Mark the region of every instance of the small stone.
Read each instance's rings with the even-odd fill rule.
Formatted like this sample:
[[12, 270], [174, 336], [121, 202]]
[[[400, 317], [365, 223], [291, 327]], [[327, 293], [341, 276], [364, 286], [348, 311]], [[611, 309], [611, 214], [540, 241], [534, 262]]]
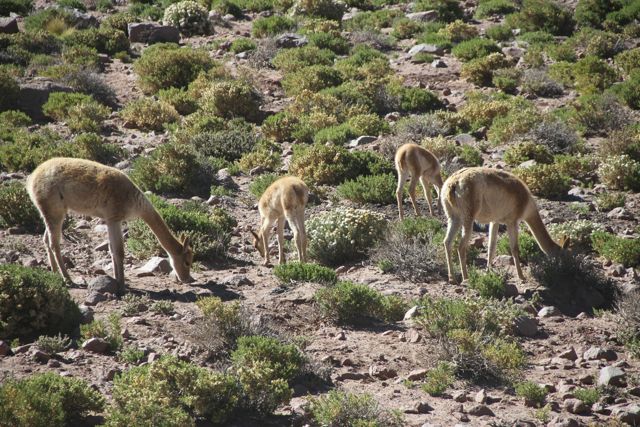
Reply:
[[19, 31], [17, 20], [15, 17], [0, 17], [0, 34], [7, 34], [18, 33]]
[[13, 354], [19, 354], [28, 352], [32, 346], [32, 344], [26, 344], [24, 345], [23, 345], [13, 348], [12, 351]]
[[363, 146], [361, 145], [369, 144], [376, 141], [377, 140], [377, 136], [371, 136], [363, 135], [349, 142], [349, 146], [352, 147]]
[[335, 340], [346, 340], [346, 335], [344, 331], [340, 331], [336, 336]]
[[519, 291], [516, 285], [512, 283], [507, 283], [505, 286], [505, 294], [504, 294], [506, 298], [516, 297], [519, 295]]
[[412, 47], [408, 52], [408, 57], [413, 57], [419, 54], [423, 53], [440, 55], [444, 53], [443, 49], [439, 46], [431, 44], [426, 44], [422, 43], [424, 44], [419, 44]]
[[533, 337], [537, 335], [538, 331], [538, 325], [537, 320], [527, 316], [520, 316], [514, 320], [516, 331], [520, 336], [529, 337]]
[[95, 292], [90, 292], [85, 299], [84, 304], [87, 306], [93, 306], [108, 299], [106, 295], [101, 293]]
[[584, 403], [584, 402], [579, 399], [573, 398], [569, 398], [564, 401], [563, 405], [565, 410], [566, 410], [570, 413], [575, 414], [579, 414], [577, 415], [588, 413], [589, 409]]
[[616, 207], [607, 213], [607, 217], [610, 219], [626, 220], [630, 220], [634, 218], [633, 217], [624, 207]]
[[50, 358], [49, 354], [46, 353], [34, 347], [32, 347], [30, 351], [30, 357], [35, 361], [39, 363], [46, 363], [48, 362]]
[[292, 33], [284, 33], [276, 38], [276, 46], [280, 48], [295, 48], [304, 46], [308, 43], [308, 39], [304, 36], [298, 34]]
[[614, 350], [610, 349], [605, 349], [598, 347], [593, 346], [586, 350], [583, 354], [583, 359], [588, 360], [601, 360], [612, 361], [617, 360], [617, 354]]
[[416, 343], [420, 342], [421, 338], [421, 334], [416, 330], [415, 329], [411, 329], [407, 332], [406, 337], [407, 335], [407, 340], [411, 343]]
[[570, 346], [570, 348], [562, 352], [558, 355], [558, 358], [565, 359], [572, 361], [576, 361], [578, 357], [574, 348]]
[[452, 394], [452, 399], [456, 402], [463, 403], [467, 401], [467, 392], [462, 390], [463, 391], [457, 391]]
[[109, 241], [107, 240], [105, 240], [94, 248], [94, 251], [108, 251], [109, 249]]
[[495, 415], [491, 409], [488, 406], [481, 404], [472, 407], [467, 411], [469, 415], [476, 416], [495, 416]]
[[[441, 59], [435, 59], [431, 62], [431, 66], [434, 68], [447, 68], [447, 65], [445, 61]], [[443, 93], [446, 97], [447, 94], [444, 94], [444, 90]]]
[[61, 366], [60, 362], [58, 360], [54, 359], [50, 359], [47, 364], [48, 367], [52, 368], [56, 368]]
[[119, 369], [111, 368], [104, 372], [103, 373], [103, 380], [106, 381], [113, 381], [113, 378], [114, 380], [116, 374], [120, 373], [120, 371]]
[[363, 373], [353, 372], [345, 372], [340, 374], [336, 377], [337, 382], [338, 381], [351, 380], [362, 380], [368, 377], [367, 376], [367, 375]]
[[241, 274], [231, 274], [221, 279], [220, 284], [226, 286], [235, 286], [233, 287], [242, 286], [251, 286], [255, 284], [246, 276]]
[[151, 352], [147, 357], [147, 361], [148, 363], [152, 363], [158, 360], [160, 357], [157, 353], [153, 352]]
[[623, 370], [617, 367], [612, 366], [608, 366], [601, 369], [598, 380], [598, 385], [600, 386], [604, 385], [605, 386], [613, 385], [614, 386], [623, 386], [625, 381], [626, 374]]
[[384, 366], [376, 365], [371, 365], [369, 368], [369, 376], [373, 377], [385, 380], [385, 379], [389, 379], [397, 377], [397, 372], [393, 369]]
[[552, 306], [544, 306], [538, 313], [538, 317], [542, 318], [555, 317], [561, 316], [561, 312], [556, 307]]
[[104, 339], [100, 338], [91, 338], [82, 343], [82, 348], [87, 351], [98, 353], [103, 353], [107, 351], [109, 347], [109, 345]]
[[94, 312], [91, 308], [84, 304], [79, 304], [78, 307], [82, 316], [81, 321], [82, 324], [87, 324], [92, 322], [94, 318]]
[[411, 20], [421, 22], [430, 22], [435, 21], [438, 17], [438, 12], [434, 10], [429, 10], [427, 11], [411, 13], [407, 14], [406, 17]]
[[483, 404], [487, 402], [487, 394], [485, 389], [481, 389], [479, 392], [478, 391], [474, 397], [474, 400], [476, 403]]
[[352, 366], [354, 365], [353, 361], [349, 358], [344, 358], [340, 363], [341, 366]]
[[138, 269], [136, 273], [136, 277], [142, 277], [151, 276], [155, 273], [162, 273], [167, 274], [171, 272], [172, 268], [169, 262], [166, 258], [158, 257], [157, 256], [151, 258], [146, 264]]
[[88, 285], [88, 290], [91, 294], [93, 292], [102, 294], [106, 293], [110, 293], [115, 294], [118, 290], [118, 282], [113, 278], [109, 276], [103, 275], [102, 276], [98, 276], [91, 280]]
[[632, 404], [625, 406], [621, 407], [617, 407], [612, 410], [612, 417], [620, 421], [628, 424], [634, 426], [640, 424], [640, 405], [636, 404]]
[[163, 42], [176, 43], [180, 42], [180, 35], [179, 31], [176, 27], [150, 22], [143, 23], [128, 23], [128, 33], [130, 41], [150, 44]]
[[2, 340], [0, 340], [0, 356], [6, 356], [10, 354], [11, 353], [11, 349], [8, 343]]
[[410, 372], [407, 377], [408, 380], [415, 381], [423, 379], [427, 374], [430, 371], [426, 369], [417, 369]]
[[581, 377], [580, 377], [578, 381], [582, 384], [588, 385], [592, 385], [594, 382], [594, 380], [593, 375], [588, 374]]
[[410, 320], [419, 314], [419, 308], [418, 306], [414, 306], [408, 310], [405, 314], [403, 320], [406, 321]]
[[424, 402], [419, 402], [417, 403], [411, 407], [404, 410], [405, 413], [412, 414], [427, 414], [433, 410], [433, 409], [428, 403]]

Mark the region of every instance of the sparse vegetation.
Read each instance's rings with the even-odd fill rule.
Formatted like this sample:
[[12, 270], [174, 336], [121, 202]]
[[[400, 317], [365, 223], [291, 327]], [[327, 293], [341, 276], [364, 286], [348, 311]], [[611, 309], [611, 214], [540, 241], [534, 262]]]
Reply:
[[367, 425], [381, 427], [398, 427], [404, 424], [403, 418], [399, 413], [386, 410], [380, 407], [380, 406], [371, 395], [365, 394], [359, 395], [332, 390], [325, 396], [311, 399], [306, 409], [309, 413], [313, 421], [313, 425], [321, 425], [329, 427], [334, 427], [352, 425]]
[[515, 390], [517, 395], [525, 400], [525, 404], [539, 408], [543, 406], [545, 403], [547, 392], [543, 387], [531, 381], [525, 381], [520, 383], [515, 386]]
[[293, 282], [312, 282], [330, 285], [335, 284], [337, 280], [337, 276], [334, 270], [316, 264], [302, 263], [293, 263], [289, 263], [279, 265], [274, 268], [274, 275], [282, 282], [286, 284]]

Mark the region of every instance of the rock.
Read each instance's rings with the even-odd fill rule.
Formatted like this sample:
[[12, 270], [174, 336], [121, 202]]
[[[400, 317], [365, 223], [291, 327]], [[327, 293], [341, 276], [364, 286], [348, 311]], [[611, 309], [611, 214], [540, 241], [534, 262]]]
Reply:
[[519, 295], [519, 291], [516, 285], [512, 283], [507, 283], [505, 286], [505, 297], [508, 298], [515, 297]]
[[92, 27], [98, 27], [99, 23], [98, 19], [92, 15], [81, 11], [77, 9], [67, 8], [62, 8], [66, 11], [71, 15], [76, 29], [86, 29]]
[[546, 306], [539, 310], [539, 311], [537, 315], [541, 318], [556, 317], [561, 316], [561, 312], [556, 307], [552, 306]]
[[406, 17], [411, 20], [421, 22], [431, 22], [435, 21], [438, 17], [438, 12], [434, 10], [429, 10], [427, 11], [411, 13], [407, 14]]
[[608, 386], [612, 385], [615, 386], [623, 386], [625, 382], [626, 375], [624, 371], [617, 367], [612, 366], [608, 366], [601, 369], [598, 380], [598, 385], [601, 386], [603, 385]]
[[632, 404], [626, 406], [616, 407], [612, 410], [612, 414], [611, 414], [613, 418], [633, 426], [640, 425], [640, 405], [636, 404]]
[[94, 248], [94, 251], [108, 251], [109, 249], [109, 241], [107, 240], [105, 240]]
[[502, 49], [503, 54], [504, 54], [513, 58], [519, 59], [520, 58], [524, 56], [525, 50], [521, 48], [517, 47], [506, 47]]
[[292, 33], [284, 33], [276, 38], [276, 46], [280, 48], [293, 48], [305, 46], [308, 42], [308, 39], [304, 36], [298, 34]]
[[487, 394], [485, 389], [481, 389], [479, 392], [478, 391], [474, 397], [474, 400], [476, 403], [483, 404], [487, 402]]
[[415, 381], [423, 379], [427, 374], [430, 371], [426, 369], [418, 369], [410, 372], [407, 377], [408, 380]]
[[607, 218], [612, 219], [625, 220], [629, 220], [633, 219], [633, 215], [632, 215], [623, 207], [616, 207], [607, 213]]
[[228, 168], [222, 168], [217, 172], [216, 176], [216, 180], [222, 185], [226, 185], [231, 184], [233, 183], [232, 178], [232, 176]]
[[344, 331], [339, 331], [335, 338], [337, 340], [346, 340], [346, 335]]
[[0, 356], [6, 356], [10, 354], [11, 353], [11, 349], [8, 343], [2, 340], [0, 340]]
[[566, 410], [570, 413], [575, 414], [585, 414], [589, 412], [589, 408], [579, 399], [573, 398], [569, 398], [564, 401], [563, 405], [565, 410]]
[[91, 338], [82, 343], [82, 348], [87, 351], [98, 353], [104, 353], [109, 349], [109, 345], [104, 339], [100, 338]]
[[162, 273], [167, 274], [171, 272], [172, 268], [169, 262], [166, 258], [158, 257], [157, 256], [151, 258], [145, 265], [139, 268], [136, 272], [136, 277], [142, 277], [151, 276], [155, 273]]
[[587, 374], [582, 376], [581, 376], [578, 381], [582, 384], [588, 385], [592, 385], [594, 383], [594, 379], [593, 375]]
[[538, 331], [538, 324], [536, 319], [526, 316], [521, 316], [517, 318], [514, 321], [517, 334], [521, 336], [528, 337], [533, 337], [537, 335]]
[[420, 342], [421, 338], [421, 334], [415, 329], [409, 329], [406, 334], [407, 340], [411, 343], [416, 343]]
[[467, 133], [463, 133], [455, 136], [454, 139], [455, 142], [461, 145], [470, 145], [475, 144], [476, 140], [476, 138], [472, 135]]
[[81, 323], [84, 324], [90, 323], [93, 321], [94, 317], [94, 312], [91, 308], [84, 304], [80, 304], [78, 307], [80, 311], [81, 315]]
[[418, 402], [413, 406], [404, 410], [405, 413], [412, 414], [426, 414], [432, 411], [433, 409], [428, 403], [424, 402]]
[[28, 352], [29, 350], [32, 346], [32, 344], [27, 344], [23, 345], [13, 348], [12, 351], [13, 354], [19, 354]]
[[533, 166], [537, 165], [537, 163], [534, 159], [530, 159], [519, 164], [519, 167], [524, 169], [533, 167]]
[[363, 373], [353, 372], [346, 372], [338, 375], [336, 378], [337, 381], [352, 380], [362, 380], [367, 378], [367, 375]]
[[503, 267], [514, 265], [513, 259], [511, 255], [497, 255], [494, 259], [493, 264], [494, 266]]
[[101, 275], [96, 277], [90, 281], [88, 285], [88, 289], [89, 293], [93, 292], [102, 294], [106, 293], [110, 293], [115, 294], [118, 290], [118, 282], [113, 278], [109, 276], [105, 275]]
[[129, 42], [138, 42], [150, 44], [163, 42], [176, 43], [180, 42], [180, 35], [179, 31], [176, 27], [150, 22], [145, 22], [141, 23], [129, 23], [128, 28]]
[[220, 284], [227, 286], [251, 286], [255, 284], [244, 275], [240, 274], [231, 274], [221, 279]]
[[[441, 59], [435, 59], [431, 62], [431, 66], [434, 68], [447, 68], [447, 64]], [[444, 90], [443, 93], [444, 95]]]
[[570, 346], [570, 348], [560, 353], [557, 357], [562, 359], [566, 359], [571, 361], [575, 361], [578, 357], [574, 348]]
[[586, 350], [583, 354], [583, 359], [588, 360], [598, 360], [602, 359], [608, 361], [613, 361], [617, 359], [617, 354], [614, 350], [610, 349], [605, 349], [598, 347], [593, 346]]
[[20, 32], [19, 31], [17, 20], [15, 17], [0, 17], [0, 33], [9, 34]]
[[467, 411], [469, 415], [476, 416], [495, 416], [495, 415], [491, 409], [487, 406], [483, 404], [479, 404], [472, 407]]
[[452, 399], [456, 402], [463, 403], [467, 401], [467, 392], [463, 390], [461, 391], [457, 391], [452, 394]]
[[418, 54], [423, 53], [433, 54], [438, 55], [442, 55], [445, 51], [439, 46], [431, 44], [426, 44], [422, 43], [414, 46], [408, 51], [408, 56], [413, 57]]
[[371, 143], [376, 141], [378, 137], [374, 136], [368, 136], [364, 135], [350, 141], [349, 144], [350, 147], [355, 147]]
[[409, 309], [405, 314], [403, 320], [406, 321], [410, 320], [419, 314], [419, 307], [416, 305]]
[[551, 427], [580, 427], [581, 425], [578, 421], [573, 418], [565, 417], [556, 417], [546, 426]]
[[20, 84], [20, 90], [17, 103], [17, 109], [21, 110], [37, 121], [46, 121], [48, 118], [42, 112], [42, 105], [48, 101], [49, 95], [53, 92], [73, 92], [72, 88], [42, 77], [35, 77], [28, 82]]
[[386, 367], [378, 365], [371, 365], [369, 368], [369, 376], [373, 377], [385, 380], [385, 379], [389, 379], [397, 377], [397, 372], [393, 369]]
[[34, 347], [32, 347], [30, 351], [30, 355], [31, 359], [39, 363], [43, 364], [48, 362], [50, 358], [49, 354], [46, 353]]
[[54, 359], [50, 359], [47, 364], [48, 367], [51, 368], [55, 368], [60, 367], [60, 363], [58, 360]]

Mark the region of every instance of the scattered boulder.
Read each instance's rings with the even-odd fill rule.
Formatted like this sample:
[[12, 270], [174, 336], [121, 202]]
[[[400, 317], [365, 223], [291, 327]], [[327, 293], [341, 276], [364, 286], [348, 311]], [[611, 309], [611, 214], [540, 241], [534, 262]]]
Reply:
[[35, 77], [28, 82], [20, 84], [20, 90], [17, 102], [17, 109], [24, 112], [36, 121], [44, 121], [48, 119], [42, 112], [42, 106], [48, 101], [49, 95], [53, 92], [73, 92], [72, 88], [42, 77]]
[[100, 338], [91, 338], [82, 343], [82, 348], [86, 351], [97, 353], [104, 353], [109, 349], [109, 345], [104, 339]]
[[415, 381], [423, 379], [427, 374], [430, 371], [426, 369], [418, 369], [410, 372], [407, 377], [408, 380]]
[[298, 34], [292, 33], [284, 33], [276, 38], [276, 43], [277, 47], [282, 48], [296, 48], [305, 46], [308, 42], [307, 37]]
[[36, 347], [32, 347], [29, 354], [30, 358], [35, 361], [39, 363], [44, 364], [48, 362], [50, 358], [49, 354], [45, 353], [45, 352], [38, 349]]
[[0, 33], [9, 34], [20, 32], [19, 31], [17, 20], [15, 17], [0, 17]]
[[70, 14], [74, 23], [74, 27], [77, 29], [87, 29], [92, 27], [96, 28], [99, 26], [99, 22], [97, 18], [90, 14], [81, 11], [77, 9], [69, 8], [64, 8], [64, 10]]
[[130, 42], [137, 42], [150, 44], [167, 42], [168, 43], [178, 43], [180, 40], [180, 35], [179, 30], [175, 27], [167, 25], [163, 25], [152, 22], [145, 22], [141, 23], [128, 23], [128, 33]]
[[362, 380], [368, 377], [367, 376], [367, 375], [363, 373], [355, 372], [345, 372], [340, 374], [336, 377], [337, 382], [338, 381], [351, 380]]
[[438, 12], [434, 10], [429, 10], [427, 11], [411, 13], [407, 14], [406, 17], [411, 20], [419, 22], [431, 22], [435, 21], [438, 17]]
[[419, 44], [412, 47], [408, 52], [408, 57], [413, 57], [418, 54], [423, 53], [433, 54], [438, 55], [442, 55], [445, 51], [439, 46], [431, 44], [426, 44], [422, 43], [424, 44]]
[[634, 426], [640, 424], [640, 405], [636, 403], [628, 405], [614, 407], [612, 411], [612, 417], [630, 425]]
[[566, 359], [571, 361], [575, 361], [578, 357], [574, 348], [570, 346], [570, 348], [560, 353], [557, 357], [562, 359]]
[[445, 61], [441, 59], [434, 59], [431, 64], [432, 67], [435, 68], [447, 68], [447, 65]]
[[88, 289], [89, 293], [100, 293], [98, 294], [110, 293], [115, 294], [118, 290], [118, 282], [113, 278], [109, 276], [105, 275], [101, 275], [96, 277], [89, 282]]
[[477, 403], [482, 404], [486, 403], [488, 399], [487, 393], [485, 389], [481, 389], [474, 397], [474, 401]]
[[221, 279], [220, 284], [227, 286], [244, 286], [242, 285], [251, 286], [255, 284], [246, 276], [239, 274], [231, 274]]
[[349, 144], [350, 147], [355, 147], [371, 143], [376, 141], [378, 137], [374, 136], [368, 136], [364, 135], [350, 141]]
[[11, 353], [11, 349], [8, 343], [2, 340], [0, 340], [0, 356], [6, 356], [10, 354]]
[[397, 372], [393, 369], [384, 366], [376, 365], [371, 365], [369, 368], [369, 376], [377, 378], [384, 380], [385, 379], [389, 379], [397, 377]]
[[542, 318], [555, 317], [561, 316], [561, 313], [559, 309], [553, 306], [544, 306], [538, 313], [538, 317]]
[[432, 411], [434, 409], [426, 402], [417, 402], [416, 404], [404, 410], [404, 413], [413, 414], [426, 414]]
[[625, 382], [626, 375], [624, 371], [618, 367], [612, 366], [608, 366], [601, 369], [598, 380], [598, 386], [623, 386]]
[[565, 400], [563, 405], [565, 410], [566, 410], [570, 413], [575, 414], [585, 414], [589, 412], [589, 408], [586, 406], [582, 400], [574, 398], [570, 398]]
[[608, 361], [613, 361], [617, 359], [617, 354], [614, 350], [610, 349], [605, 349], [598, 347], [593, 346], [586, 350], [583, 355], [583, 359], [588, 360], [600, 360], [602, 359]]
[[527, 316], [520, 316], [514, 320], [516, 331], [520, 336], [527, 337], [534, 337], [538, 332], [538, 325], [537, 320]]
[[474, 416], [495, 416], [495, 415], [491, 409], [487, 406], [483, 404], [479, 404], [472, 407], [468, 410], [468, 414]]
[[84, 304], [79, 304], [78, 307], [80, 311], [82, 317], [81, 319], [81, 323], [86, 324], [90, 323], [93, 321], [94, 317], [94, 312], [91, 308]]
[[406, 321], [410, 320], [419, 314], [419, 308], [418, 306], [414, 306], [408, 310], [405, 314], [403, 320]]
[[85, 299], [84, 304], [87, 306], [93, 306], [99, 303], [107, 300], [108, 298], [105, 294], [96, 292], [90, 292]]
[[157, 256], [151, 258], [148, 262], [137, 270], [136, 275], [138, 277], [142, 277], [151, 276], [155, 273], [162, 273], [167, 274], [171, 272], [172, 268], [169, 262], [166, 258], [158, 257]]

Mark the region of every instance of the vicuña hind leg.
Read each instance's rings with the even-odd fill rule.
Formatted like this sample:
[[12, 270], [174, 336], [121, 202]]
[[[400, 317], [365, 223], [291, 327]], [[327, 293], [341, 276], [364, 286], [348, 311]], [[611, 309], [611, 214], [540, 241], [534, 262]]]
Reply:
[[62, 233], [63, 218], [53, 221], [46, 221], [46, 226], [49, 239], [50, 249], [53, 253], [54, 260], [59, 272], [68, 283], [73, 283], [68, 273], [61, 253], [60, 244]]
[[45, 229], [45, 232], [43, 234], [43, 243], [44, 243], [48, 258], [48, 261], [52, 272], [55, 273], [59, 272], [58, 268], [51, 245], [48, 229]]
[[510, 248], [514, 262], [517, 272], [518, 278], [523, 281], [525, 280], [521, 267], [519, 257], [518, 232], [518, 224], [517, 223], [513, 224], [508, 224], [507, 229], [509, 237]]
[[461, 225], [461, 221], [457, 218], [451, 216], [448, 220], [447, 230], [446, 235], [444, 241], [444, 245], [447, 263], [448, 275], [449, 282], [453, 284], [457, 283], [453, 270], [452, 258], [451, 254], [453, 243]]
[[279, 264], [283, 264], [286, 263], [286, 257], [284, 247], [285, 247], [284, 230], [285, 217], [280, 217], [277, 221], [277, 236], [279, 255]]
[[115, 278], [118, 283], [118, 293], [124, 294], [125, 290], [124, 261], [124, 245], [121, 226], [121, 222], [113, 222], [107, 224], [108, 229], [109, 245]]
[[306, 239], [304, 227], [304, 223], [299, 221], [299, 214], [294, 214], [292, 215], [287, 215], [287, 220], [289, 224], [292, 229], [294, 235], [294, 239], [298, 255], [300, 263], [305, 262], [305, 253]]
[[467, 252], [470, 236], [471, 236], [473, 221], [471, 220], [464, 223], [463, 222], [460, 242], [458, 248], [459, 261], [460, 261], [462, 276], [463, 281], [468, 280], [467, 257]]
[[416, 217], [419, 216], [419, 211], [416, 202], [416, 189], [419, 178], [419, 177], [412, 175], [410, 180], [409, 187], [409, 194], [410, 198]]
[[398, 172], [398, 182], [396, 192], [397, 203], [399, 212], [399, 217], [401, 221], [404, 217], [403, 206], [403, 199], [404, 185], [407, 178], [408, 174], [404, 172]]
[[489, 235], [488, 252], [487, 265], [487, 269], [491, 268], [496, 253], [497, 233], [498, 235], [499, 224], [495, 222], [491, 222], [489, 226]]

